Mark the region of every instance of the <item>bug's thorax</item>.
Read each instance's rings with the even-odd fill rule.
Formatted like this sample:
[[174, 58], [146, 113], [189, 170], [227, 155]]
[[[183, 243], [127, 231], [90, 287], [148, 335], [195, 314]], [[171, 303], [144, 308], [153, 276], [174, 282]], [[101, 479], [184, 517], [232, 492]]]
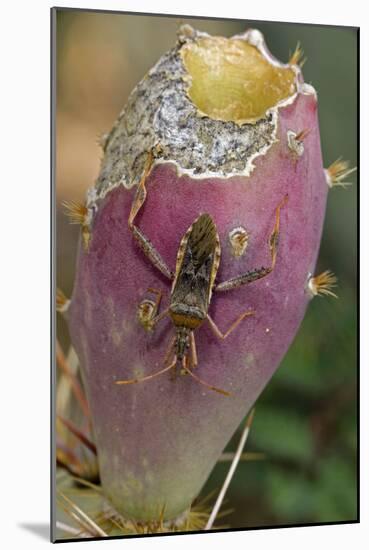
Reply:
[[181, 361], [188, 351], [190, 347], [190, 338], [192, 330], [190, 328], [183, 326], [178, 326], [176, 331], [175, 350], [176, 358]]

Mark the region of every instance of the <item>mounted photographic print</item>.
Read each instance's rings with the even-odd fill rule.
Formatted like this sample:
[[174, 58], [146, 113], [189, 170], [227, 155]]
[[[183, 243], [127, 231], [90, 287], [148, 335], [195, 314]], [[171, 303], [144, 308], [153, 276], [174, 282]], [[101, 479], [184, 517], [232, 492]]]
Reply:
[[53, 541], [171, 534], [357, 522], [357, 361], [356, 220], [357, 198], [357, 28], [240, 20], [218, 20], [54, 8], [52, 12], [53, 64], [53, 171], [55, 203], [55, 361], [52, 386]]

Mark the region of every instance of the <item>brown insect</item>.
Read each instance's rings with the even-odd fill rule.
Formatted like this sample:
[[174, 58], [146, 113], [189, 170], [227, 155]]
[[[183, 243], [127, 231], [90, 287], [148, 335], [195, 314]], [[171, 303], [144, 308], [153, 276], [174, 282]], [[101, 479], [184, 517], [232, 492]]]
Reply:
[[215, 282], [221, 256], [220, 240], [215, 223], [210, 215], [206, 213], [200, 215], [191, 225], [181, 240], [177, 255], [175, 273], [170, 270], [161, 256], [150, 241], [134, 223], [135, 218], [146, 199], [145, 181], [151, 167], [150, 158], [137, 191], [128, 220], [128, 225], [140, 247], [156, 268], [172, 281], [170, 304], [162, 313], [158, 313], [161, 296], [160, 291], [150, 290], [158, 295], [157, 301], [145, 300], [139, 305], [138, 318], [145, 330], [152, 330], [160, 320], [169, 315], [177, 331], [171, 341], [165, 357], [164, 368], [150, 375], [139, 378], [117, 381], [116, 384], [131, 384], [149, 380], [181, 365], [184, 373], [188, 373], [199, 383], [216, 392], [229, 396], [228, 392], [209, 384], [198, 377], [192, 371], [198, 364], [194, 332], [206, 321], [216, 336], [221, 339], [226, 339], [245, 317], [253, 315], [254, 311], [248, 310], [242, 313], [231, 325], [225, 333], [220, 330], [208, 313], [213, 291], [222, 292], [234, 289], [262, 278], [272, 272], [276, 263], [280, 220], [280, 211], [287, 201], [287, 194], [277, 207], [275, 224], [269, 240], [271, 259], [270, 267], [251, 270], [239, 276], [217, 284]]

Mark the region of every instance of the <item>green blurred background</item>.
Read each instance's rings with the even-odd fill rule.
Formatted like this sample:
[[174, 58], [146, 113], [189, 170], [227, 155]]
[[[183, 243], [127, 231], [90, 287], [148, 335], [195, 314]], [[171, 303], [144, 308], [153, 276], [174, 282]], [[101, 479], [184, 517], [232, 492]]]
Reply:
[[[357, 364], [356, 350], [357, 320], [356, 283], [357, 188], [355, 172], [348, 179], [354, 184], [347, 189], [335, 189], [330, 192], [322, 244], [317, 272], [331, 268], [339, 278], [339, 300], [318, 297], [312, 301], [299, 333], [279, 369], [257, 402], [255, 418], [246, 450], [265, 453], [265, 460], [240, 463], [228, 493], [226, 507], [234, 510], [224, 521], [231, 527], [242, 527], [353, 520], [357, 518], [356, 454], [357, 450], [356, 386]], [[60, 208], [61, 200], [83, 200], [87, 188], [92, 185], [98, 173], [101, 151], [97, 143], [98, 137], [110, 129], [133, 87], [174, 43], [178, 26], [185, 22], [208, 33], [231, 36], [253, 26], [263, 31], [270, 51], [285, 63], [299, 41], [308, 60], [303, 69], [305, 81], [313, 84], [318, 93], [320, 126], [324, 164], [328, 166], [340, 156], [356, 165], [357, 141], [357, 29], [348, 28], [248, 21], [216, 21], [175, 17], [140, 16], [60, 10], [57, 15], [57, 174], [56, 181], [57, 203], [57, 283], [69, 296], [73, 285], [78, 228], [68, 223]], [[204, 489], [203, 494], [221, 486], [230, 463], [218, 463]], [[65, 324], [58, 320], [58, 336], [66, 350], [69, 344]], [[234, 450], [240, 435], [238, 431], [225, 450]]]

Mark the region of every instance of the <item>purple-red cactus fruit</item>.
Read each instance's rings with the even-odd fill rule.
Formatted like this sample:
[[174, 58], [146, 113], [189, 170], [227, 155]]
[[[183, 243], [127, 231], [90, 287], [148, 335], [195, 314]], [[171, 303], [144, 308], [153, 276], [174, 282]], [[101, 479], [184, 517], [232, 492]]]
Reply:
[[[311, 285], [321, 237], [328, 187], [322, 164], [315, 90], [304, 82], [297, 63], [282, 64], [270, 55], [259, 31], [253, 30], [229, 39], [209, 36], [184, 26], [177, 43], [139, 83], [104, 143], [104, 156], [98, 181], [88, 194], [86, 209], [79, 214], [83, 229], [74, 290], [68, 315], [72, 340], [78, 354], [92, 416], [102, 485], [115, 508], [125, 517], [141, 521], [156, 519], [163, 510], [167, 520], [184, 515], [209, 475], [222, 450], [279, 365], [297, 331], [315, 286]], [[173, 377], [170, 371], [145, 382], [117, 386], [116, 381], [144, 377], [163, 368], [166, 351], [176, 329], [168, 316], [149, 332], [138, 319], [138, 309], [151, 287], [163, 293], [161, 312], [170, 304], [171, 282], [157, 270], [138, 245], [128, 225], [128, 217], [150, 154], [154, 163], [146, 182], [147, 197], [134, 222], [153, 244], [171, 270], [175, 270], [178, 247], [185, 232], [201, 213], [210, 213], [220, 237], [221, 257], [216, 283], [271, 264], [270, 237], [276, 222], [276, 208], [288, 196], [280, 211], [279, 246], [274, 270], [262, 279], [227, 292], [213, 292], [209, 313], [223, 333], [248, 308], [256, 313], [244, 318], [225, 341], [217, 338], [206, 321], [195, 332], [198, 358], [197, 377], [232, 394], [227, 397], [198, 384], [190, 375]]]

